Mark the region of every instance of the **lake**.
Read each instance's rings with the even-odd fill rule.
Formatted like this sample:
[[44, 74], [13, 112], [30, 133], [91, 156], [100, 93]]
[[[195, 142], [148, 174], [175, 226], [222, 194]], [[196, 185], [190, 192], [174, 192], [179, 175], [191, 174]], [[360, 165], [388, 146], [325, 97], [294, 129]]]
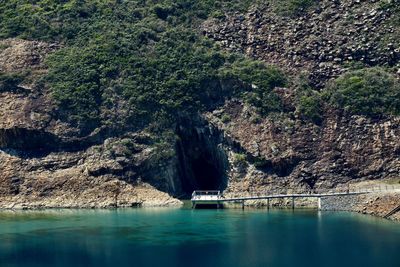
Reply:
[[193, 210], [185, 208], [149, 208], [142, 209], [92, 210], [0, 211], [0, 267], [22, 266], [26, 267], [37, 266], [133, 266], [137, 267], [144, 266], [211, 266], [244, 267], [261, 266], [265, 267], [286, 266], [331, 266], [400, 267], [400, 224], [372, 217], [349, 213], [320, 212], [313, 210], [243, 210], [238, 209], [212, 210]]

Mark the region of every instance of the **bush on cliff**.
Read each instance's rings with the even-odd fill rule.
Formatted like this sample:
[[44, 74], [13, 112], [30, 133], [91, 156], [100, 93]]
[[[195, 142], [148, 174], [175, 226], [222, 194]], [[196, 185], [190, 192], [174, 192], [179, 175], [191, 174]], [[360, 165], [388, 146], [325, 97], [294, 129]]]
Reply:
[[247, 102], [258, 108], [261, 114], [265, 115], [271, 112], [279, 112], [283, 110], [281, 100], [273, 90], [276, 87], [282, 87], [287, 84], [287, 80], [283, 72], [274, 67], [265, 65], [263, 62], [244, 59], [235, 61], [233, 64], [227, 65], [223, 68], [221, 72], [224, 78], [239, 79], [252, 87], [243, 94]]
[[316, 92], [309, 94], [305, 94], [301, 96], [298, 102], [297, 108], [297, 112], [300, 114], [303, 119], [312, 121], [313, 122], [317, 124], [319, 124], [322, 120], [322, 114], [321, 99], [318, 93]]
[[317, 124], [321, 123], [323, 119], [323, 109], [322, 111], [323, 104], [323, 100], [320, 92], [315, 90], [310, 86], [310, 82], [307, 76], [301, 74], [293, 81], [295, 89], [294, 94], [294, 103], [296, 112], [298, 116], [302, 119], [306, 121], [311, 121]]
[[400, 115], [400, 82], [390, 73], [381, 68], [376, 67], [352, 71], [344, 74], [329, 84], [325, 93], [324, 94], [324, 98], [331, 104], [346, 111], [354, 114], [365, 115], [372, 117], [378, 117], [382, 115]]

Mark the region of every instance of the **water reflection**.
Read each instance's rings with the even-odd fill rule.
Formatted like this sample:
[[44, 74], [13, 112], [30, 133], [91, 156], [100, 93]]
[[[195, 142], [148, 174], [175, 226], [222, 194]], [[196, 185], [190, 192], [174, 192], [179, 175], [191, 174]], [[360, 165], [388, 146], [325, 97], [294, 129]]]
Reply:
[[369, 217], [347, 213], [329, 213], [306, 210], [293, 212], [289, 211], [272, 210], [268, 212], [264, 210], [206, 210], [175, 209], [128, 209], [124, 210], [67, 210], [0, 212], [0, 266], [162, 266], [335, 266], [397, 266], [400, 259], [400, 225]]

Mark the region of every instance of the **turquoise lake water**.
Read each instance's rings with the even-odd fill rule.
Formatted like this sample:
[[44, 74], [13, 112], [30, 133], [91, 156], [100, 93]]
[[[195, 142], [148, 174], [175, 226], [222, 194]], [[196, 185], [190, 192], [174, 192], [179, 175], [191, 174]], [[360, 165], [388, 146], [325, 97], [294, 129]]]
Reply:
[[0, 212], [0, 267], [22, 266], [26, 267], [37, 266], [163, 266], [167, 267], [172, 266], [230, 266], [261, 266], [265, 267], [286, 266], [309, 266], [396, 267], [400, 267], [400, 225], [381, 219], [349, 213], [340, 213], [309, 211], [270, 210], [207, 210], [171, 209], [159, 209], [85, 210], [65, 210]]

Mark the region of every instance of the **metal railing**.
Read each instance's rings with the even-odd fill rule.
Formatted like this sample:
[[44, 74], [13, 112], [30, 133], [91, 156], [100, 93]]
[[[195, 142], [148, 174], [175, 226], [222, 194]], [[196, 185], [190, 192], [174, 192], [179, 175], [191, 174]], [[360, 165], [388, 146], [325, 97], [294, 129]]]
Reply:
[[[370, 185], [359, 187], [356, 186], [340, 187], [329, 190], [313, 190], [306, 192], [302, 191], [300, 192], [296, 190], [268, 190], [264, 191], [256, 190], [249, 190], [238, 193], [239, 192], [231, 192], [233, 193], [228, 192], [229, 197], [232, 198], [248, 197], [252, 196], [257, 197], [279, 195], [302, 194], [316, 195], [314, 194], [353, 194], [374, 193], [400, 191], [400, 184], [398, 185]], [[223, 197], [222, 193], [220, 196]]]
[[215, 190], [202, 191], [196, 190], [198, 191], [194, 191], [192, 194], [192, 196], [201, 195], [216, 195], [220, 196], [221, 195], [221, 191]]
[[396, 207], [389, 212], [383, 217], [386, 218], [387, 218], [391, 216], [400, 211], [400, 205]]
[[192, 194], [192, 200], [200, 199], [205, 198], [214, 199], [218, 199], [222, 198], [222, 194], [221, 191], [214, 190], [211, 190], [207, 191], [194, 191]]

